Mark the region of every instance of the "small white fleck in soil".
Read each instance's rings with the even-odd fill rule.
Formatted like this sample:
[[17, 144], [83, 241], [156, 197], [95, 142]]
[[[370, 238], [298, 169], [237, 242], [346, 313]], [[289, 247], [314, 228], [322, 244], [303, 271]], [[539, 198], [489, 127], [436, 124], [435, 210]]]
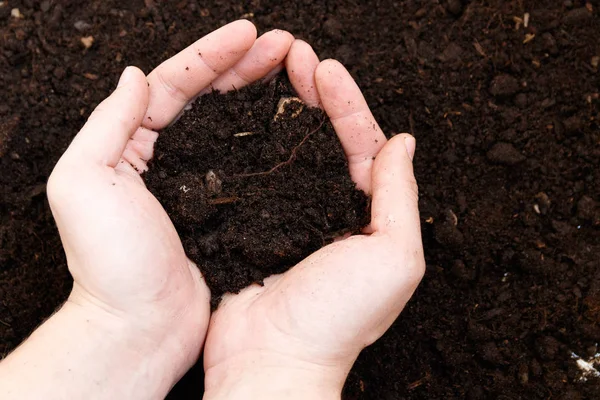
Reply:
[[595, 354], [592, 358], [587, 361], [583, 359], [579, 356], [573, 352], [571, 352], [571, 358], [576, 359], [576, 363], [577, 367], [581, 370], [581, 375], [578, 381], [585, 382], [590, 378], [600, 378], [600, 371], [597, 370], [595, 366], [600, 363], [600, 353]]

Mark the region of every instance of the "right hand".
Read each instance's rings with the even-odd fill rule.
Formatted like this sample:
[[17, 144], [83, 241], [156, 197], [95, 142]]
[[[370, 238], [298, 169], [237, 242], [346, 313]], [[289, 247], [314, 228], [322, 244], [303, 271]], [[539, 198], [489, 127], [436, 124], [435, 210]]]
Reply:
[[292, 45], [286, 64], [290, 79], [302, 99], [311, 106], [321, 105], [328, 114], [348, 158], [350, 175], [359, 188], [372, 196], [372, 216], [370, 225], [364, 234], [337, 241], [315, 253], [285, 273], [267, 278], [262, 286], [254, 285], [235, 295], [227, 295], [211, 318], [205, 350], [206, 399], [246, 399], [339, 398], [348, 372], [362, 349], [379, 339], [398, 316], [420, 282], [425, 269], [418, 208], [418, 193], [412, 167], [415, 141], [411, 135], [399, 135], [387, 141], [369, 109], [358, 87], [344, 67], [338, 62], [330, 60], [320, 62], [308, 44], [298, 40]]

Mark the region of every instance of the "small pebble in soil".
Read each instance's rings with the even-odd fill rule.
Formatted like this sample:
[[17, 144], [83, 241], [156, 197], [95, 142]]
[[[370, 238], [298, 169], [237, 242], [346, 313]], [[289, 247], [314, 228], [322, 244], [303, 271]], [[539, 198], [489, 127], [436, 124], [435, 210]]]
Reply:
[[539, 192], [535, 197], [537, 208], [539, 214], [545, 215], [549, 210], [551, 203], [551, 202], [547, 194], [543, 192]]
[[577, 216], [582, 219], [588, 220], [592, 220], [596, 215], [598, 211], [598, 206], [596, 202], [592, 198], [588, 196], [582, 196], [580, 200], [577, 203]]
[[14, 18], [18, 19], [23, 18], [23, 16], [18, 8], [13, 8], [11, 11], [11, 16]]
[[448, 11], [452, 14], [456, 16], [460, 15], [462, 13], [463, 5], [461, 0], [448, 0], [446, 4], [446, 7]]
[[45, 13], [46, 12], [51, 8], [51, 3], [49, 0], [45, 0], [40, 3], [40, 10]]
[[527, 107], [528, 103], [527, 95], [524, 93], [520, 93], [516, 95], [514, 101], [515, 105], [520, 108], [523, 109]]
[[79, 20], [74, 23], [74, 28], [77, 30], [81, 32], [83, 32], [91, 28], [92, 26], [88, 23], [84, 21], [80, 20]]

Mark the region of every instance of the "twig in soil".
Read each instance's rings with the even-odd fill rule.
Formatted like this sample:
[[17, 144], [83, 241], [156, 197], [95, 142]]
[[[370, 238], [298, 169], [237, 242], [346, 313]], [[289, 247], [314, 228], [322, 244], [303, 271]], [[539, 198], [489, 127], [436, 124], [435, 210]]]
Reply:
[[292, 149], [290, 156], [287, 160], [274, 166], [274, 167], [267, 171], [253, 173], [232, 175], [235, 178], [244, 178], [251, 177], [268, 175], [274, 172], [283, 166], [291, 164], [294, 160], [296, 156], [298, 150], [310, 137], [310, 136], [319, 131], [325, 122], [324, 118], [317, 127], [313, 130], [307, 133], [306, 135], [298, 145]]
[[[229, 204], [234, 203], [241, 200], [245, 198], [251, 197], [260, 194], [259, 192], [249, 192], [251, 193], [246, 193], [240, 196], [242, 196], [243, 197], [234, 196], [217, 198], [208, 200], [210, 201], [207, 202], [212, 205], [218, 205]], [[272, 191], [275, 189], [271, 188], [263, 188], [260, 190], [265, 191]]]
[[413, 114], [412, 110], [410, 110], [409, 117], [409, 122], [410, 132], [413, 137], [414, 135], [414, 123]]
[[420, 386], [424, 383], [429, 380], [430, 376], [429, 372], [428, 374], [427, 372], [426, 375], [422, 378], [408, 385], [407, 388], [410, 390], [412, 390]]
[[43, 49], [47, 52], [52, 55], [56, 55], [58, 51], [51, 46], [50, 46], [44, 37], [44, 35], [41, 30], [41, 28], [38, 28], [36, 33]]
[[11, 328], [12, 326], [8, 323], [2, 320], [0, 320], [0, 324], [5, 325], [7, 327]]

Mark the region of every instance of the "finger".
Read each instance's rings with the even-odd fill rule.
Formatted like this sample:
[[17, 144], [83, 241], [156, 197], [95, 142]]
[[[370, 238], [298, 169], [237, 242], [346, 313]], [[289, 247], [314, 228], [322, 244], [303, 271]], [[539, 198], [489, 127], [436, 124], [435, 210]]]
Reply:
[[282, 71], [285, 67], [285, 62], [283, 62], [279, 64], [269, 72], [262, 78], [263, 82], [269, 82]]
[[161, 129], [168, 125], [190, 101], [221, 74], [226, 71], [242, 58], [252, 46], [256, 39], [256, 28], [250, 21], [240, 20], [229, 24], [207, 35], [160, 65], [149, 74], [148, 81], [150, 88], [150, 100], [147, 113], [144, 119], [144, 126], [150, 129]]
[[85, 162], [93, 162], [114, 167], [118, 162], [130, 138], [140, 125], [148, 104], [148, 87], [144, 73], [136, 67], [127, 67], [122, 74], [117, 88], [110, 96], [97, 106], [82, 129], [75, 138], [65, 154], [65, 159], [71, 159], [78, 163]]
[[414, 138], [406, 133], [394, 137], [387, 143], [377, 156], [373, 169], [373, 178], [372, 185], [373, 189], [371, 226], [375, 233], [388, 234], [403, 241], [420, 240], [420, 224], [418, 208], [418, 188], [413, 172], [412, 158], [414, 154], [416, 143]]
[[147, 162], [153, 157], [154, 145], [158, 137], [158, 133], [140, 126], [129, 140], [122, 155], [122, 160], [116, 165], [115, 169], [121, 170], [125, 172], [131, 172], [130, 166], [134, 168], [132, 169], [139, 174], [148, 171]]
[[222, 75], [215, 80], [211, 85], [214, 90], [225, 92], [243, 87], [264, 77], [284, 60], [294, 40], [294, 36], [285, 31], [279, 30], [274, 30], [264, 34], [255, 41], [252, 47], [235, 65]]
[[371, 194], [371, 172], [374, 158], [386, 143], [386, 138], [373, 116], [359, 88], [347, 70], [337, 60], [326, 60], [319, 64], [315, 73], [316, 86], [323, 106], [333, 125], [348, 159], [350, 174], [359, 189]]
[[286, 67], [290, 81], [300, 98], [308, 105], [312, 107], [318, 107], [320, 104], [320, 99], [315, 80], [315, 72], [319, 63], [319, 58], [309, 44], [301, 40], [295, 40], [292, 45], [286, 59]]

